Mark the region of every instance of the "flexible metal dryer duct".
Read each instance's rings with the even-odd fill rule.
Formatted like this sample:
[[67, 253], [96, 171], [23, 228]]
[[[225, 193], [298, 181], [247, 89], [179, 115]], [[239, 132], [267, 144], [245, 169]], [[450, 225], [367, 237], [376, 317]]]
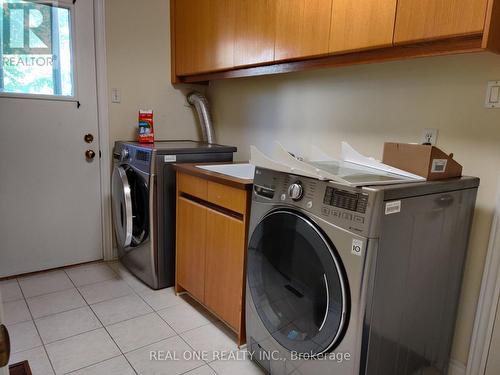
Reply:
[[194, 91], [187, 95], [187, 100], [190, 105], [194, 106], [195, 109], [199, 118], [200, 123], [202, 132], [203, 141], [210, 143], [215, 143], [215, 133], [214, 131], [207, 98], [202, 94], [198, 92]]

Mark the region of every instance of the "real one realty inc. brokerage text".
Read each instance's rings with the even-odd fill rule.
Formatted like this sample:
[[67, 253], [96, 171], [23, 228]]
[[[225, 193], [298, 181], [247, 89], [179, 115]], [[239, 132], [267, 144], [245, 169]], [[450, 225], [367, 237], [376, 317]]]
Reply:
[[149, 352], [149, 359], [152, 361], [168, 361], [191, 360], [199, 360], [208, 361], [223, 360], [225, 361], [252, 360], [256, 359], [261, 360], [284, 361], [289, 360], [293, 361], [314, 359], [319, 360], [327, 360], [339, 363], [351, 360], [351, 353], [334, 352], [319, 354], [291, 352], [288, 358], [282, 357], [281, 352], [277, 350], [273, 351], [251, 351], [247, 350], [227, 351], [181, 351], [158, 350]]

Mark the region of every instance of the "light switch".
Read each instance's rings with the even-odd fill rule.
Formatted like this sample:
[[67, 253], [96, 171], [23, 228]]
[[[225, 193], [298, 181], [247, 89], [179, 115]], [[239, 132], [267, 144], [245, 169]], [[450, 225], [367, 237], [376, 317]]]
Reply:
[[490, 108], [500, 108], [500, 81], [490, 81], [488, 83], [486, 96], [485, 107]]
[[490, 97], [489, 102], [492, 103], [497, 103], [499, 102], [499, 98], [500, 86], [492, 86], [490, 92]]
[[115, 88], [112, 88], [112, 103], [119, 103], [121, 102], [120, 93], [119, 89]]

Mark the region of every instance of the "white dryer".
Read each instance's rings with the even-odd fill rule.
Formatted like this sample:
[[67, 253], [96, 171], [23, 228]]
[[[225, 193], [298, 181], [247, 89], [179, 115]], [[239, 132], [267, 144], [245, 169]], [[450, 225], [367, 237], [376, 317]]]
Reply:
[[382, 375], [414, 374], [429, 370], [443, 375], [447, 368], [468, 235], [479, 179], [463, 178], [440, 182], [357, 188], [265, 169], [257, 168], [254, 181], [247, 260], [246, 317], [248, 349], [253, 358], [270, 374], [337, 375], [373, 374]]

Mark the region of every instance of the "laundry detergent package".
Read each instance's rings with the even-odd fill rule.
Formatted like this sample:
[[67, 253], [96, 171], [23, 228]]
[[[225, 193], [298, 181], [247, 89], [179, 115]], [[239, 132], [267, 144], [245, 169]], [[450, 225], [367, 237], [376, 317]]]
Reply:
[[138, 139], [139, 143], [154, 143], [154, 139], [153, 116], [153, 110], [139, 110], [138, 129]]

